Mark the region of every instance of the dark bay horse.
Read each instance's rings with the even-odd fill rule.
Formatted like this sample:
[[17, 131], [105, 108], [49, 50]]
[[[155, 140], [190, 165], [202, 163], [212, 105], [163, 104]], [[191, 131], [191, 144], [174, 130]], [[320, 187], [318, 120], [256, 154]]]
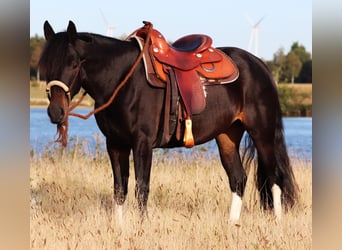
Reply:
[[[193, 134], [196, 146], [215, 138], [219, 151], [222, 164], [228, 176], [230, 188], [233, 193], [229, 220], [235, 221], [239, 219], [247, 177], [239, 152], [240, 142], [245, 131], [248, 133], [249, 142], [246, 149], [250, 158], [257, 154], [256, 184], [260, 194], [261, 208], [266, 209], [274, 209], [275, 216], [279, 219], [282, 213], [282, 208], [288, 208], [294, 205], [297, 197], [297, 188], [285, 145], [281, 113], [276, 86], [266, 66], [260, 59], [241, 49], [229, 47], [218, 48], [231, 57], [239, 69], [240, 75], [235, 82], [225, 85], [206, 86], [206, 108], [199, 114], [193, 116]], [[95, 108], [102, 107], [117, 89], [119, 84], [127, 75], [140, 53], [140, 48], [135, 40], [120, 40], [90, 33], [77, 33], [75, 25], [70, 21], [66, 32], [55, 33], [47, 21], [44, 25], [44, 33], [47, 41], [40, 60], [40, 70], [45, 75], [48, 85], [50, 103], [48, 107], [48, 114], [52, 123], [57, 124], [59, 131], [63, 134], [63, 126], [67, 125], [71, 99], [83, 88], [95, 101]], [[114, 179], [114, 191], [115, 207], [119, 214], [126, 199], [129, 174], [129, 157], [131, 150], [133, 154], [136, 185], [135, 193], [140, 211], [145, 214], [147, 205], [153, 148], [164, 147], [178, 147], [183, 145], [182, 141], [172, 140], [166, 145], [161, 145], [157, 137], [162, 123], [165, 89], [153, 87], [146, 81], [144, 66], [141, 61], [108, 107], [95, 114], [97, 125], [106, 138], [106, 144], [112, 167]]]

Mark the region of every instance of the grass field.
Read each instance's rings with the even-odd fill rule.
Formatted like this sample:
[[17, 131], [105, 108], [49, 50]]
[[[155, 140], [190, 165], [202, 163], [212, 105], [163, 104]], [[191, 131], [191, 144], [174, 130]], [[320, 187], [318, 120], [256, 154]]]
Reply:
[[197, 152], [192, 162], [175, 153], [173, 157], [165, 158], [161, 152], [154, 157], [151, 178], [151, 185], [148, 206], [149, 218], [141, 222], [134, 196], [134, 172], [131, 168], [129, 191], [124, 214], [125, 225], [120, 229], [113, 213], [113, 185], [111, 169], [107, 155], [102, 152], [94, 152], [94, 157], [84, 153], [80, 144], [68, 152], [56, 149], [50, 150], [39, 156], [32, 154], [31, 159], [30, 182], [31, 194], [30, 225], [31, 249], [312, 249], [312, 163], [294, 159], [292, 161], [297, 182], [299, 186], [299, 200], [293, 209], [285, 213], [281, 222], [276, 222], [272, 213], [260, 210], [257, 191], [254, 184], [253, 167], [250, 172], [239, 224], [233, 225], [228, 223], [229, 207], [231, 196], [227, 178], [218, 158], [210, 159]]

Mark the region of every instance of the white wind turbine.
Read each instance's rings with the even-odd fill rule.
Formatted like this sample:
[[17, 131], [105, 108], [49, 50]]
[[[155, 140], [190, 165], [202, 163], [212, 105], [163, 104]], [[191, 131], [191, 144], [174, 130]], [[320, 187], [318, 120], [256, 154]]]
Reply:
[[255, 24], [254, 21], [248, 16], [246, 16], [247, 20], [251, 26], [252, 27], [252, 31], [251, 32], [249, 41], [248, 50], [249, 52], [254, 53], [254, 55], [258, 56], [258, 45], [259, 47], [258, 40], [258, 34], [260, 27], [261, 26], [259, 26], [261, 22], [264, 18], [266, 16], [264, 16], [261, 18]]
[[103, 19], [105, 23], [106, 27], [106, 36], [113, 37], [113, 32], [116, 27], [113, 25], [109, 24], [106, 18], [101, 9], [100, 8], [100, 12]]

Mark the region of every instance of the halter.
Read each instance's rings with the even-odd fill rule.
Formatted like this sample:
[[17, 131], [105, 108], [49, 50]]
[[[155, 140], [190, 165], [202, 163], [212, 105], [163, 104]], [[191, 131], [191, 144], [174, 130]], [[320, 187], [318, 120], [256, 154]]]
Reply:
[[69, 87], [64, 83], [61, 81], [57, 80], [53, 80], [49, 82], [46, 87], [46, 92], [49, 99], [51, 99], [51, 87], [56, 86], [57, 86], [63, 89], [67, 96], [70, 103], [71, 98], [70, 91]]
[[74, 84], [79, 74], [81, 67], [82, 63], [86, 60], [81, 60], [78, 66], [77, 67], [77, 71], [75, 75], [70, 84], [70, 87], [68, 86], [63, 82], [59, 80], [53, 80], [48, 83], [46, 87], [46, 92], [49, 99], [50, 101], [51, 97], [51, 88], [54, 86], [60, 87], [65, 93], [68, 98], [68, 103], [72, 102], [71, 101], [71, 97], [70, 90]]

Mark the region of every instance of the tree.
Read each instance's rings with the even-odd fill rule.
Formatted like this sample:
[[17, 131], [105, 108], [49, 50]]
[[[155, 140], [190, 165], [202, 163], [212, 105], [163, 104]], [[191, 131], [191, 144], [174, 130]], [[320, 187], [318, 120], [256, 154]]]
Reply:
[[300, 43], [296, 42], [291, 46], [291, 52], [294, 52], [299, 58], [302, 64], [302, 66], [301, 70], [299, 74], [295, 79], [296, 82], [308, 82], [312, 83], [312, 61], [311, 54], [308, 52], [306, 50], [304, 46], [299, 44]]
[[298, 76], [300, 72], [302, 67], [302, 63], [300, 59], [294, 51], [292, 51], [287, 55], [286, 60], [286, 74], [289, 78], [287, 79], [291, 79], [291, 83], [294, 83], [294, 79]]
[[311, 60], [311, 54], [308, 52], [306, 50], [304, 46], [299, 44], [298, 42], [294, 42], [291, 47], [291, 48], [290, 52], [294, 52], [298, 57], [302, 63], [303, 65], [306, 62]]
[[298, 76], [295, 80], [296, 82], [307, 83], [312, 83], [312, 61], [310, 58], [310, 60], [303, 63], [301, 71]]
[[274, 55], [273, 61], [267, 61], [266, 63], [271, 71], [274, 78], [276, 82], [292, 82], [290, 83], [299, 82], [304, 83], [308, 82], [312, 83], [312, 64], [311, 53], [307, 52], [304, 46], [299, 44], [298, 42], [294, 42], [291, 47], [291, 49], [286, 56], [284, 52], [284, 48], [280, 48]]
[[283, 70], [284, 70], [284, 66], [286, 59], [285, 53], [284, 52], [284, 48], [280, 48], [273, 56], [273, 60], [271, 61], [267, 61], [266, 63], [272, 73], [272, 75], [276, 83], [278, 83]]
[[43, 47], [45, 43], [45, 39], [37, 35], [35, 36], [30, 38], [30, 77], [37, 77], [35, 78], [39, 80], [39, 76], [38, 67], [39, 59], [41, 55], [43, 48]]

